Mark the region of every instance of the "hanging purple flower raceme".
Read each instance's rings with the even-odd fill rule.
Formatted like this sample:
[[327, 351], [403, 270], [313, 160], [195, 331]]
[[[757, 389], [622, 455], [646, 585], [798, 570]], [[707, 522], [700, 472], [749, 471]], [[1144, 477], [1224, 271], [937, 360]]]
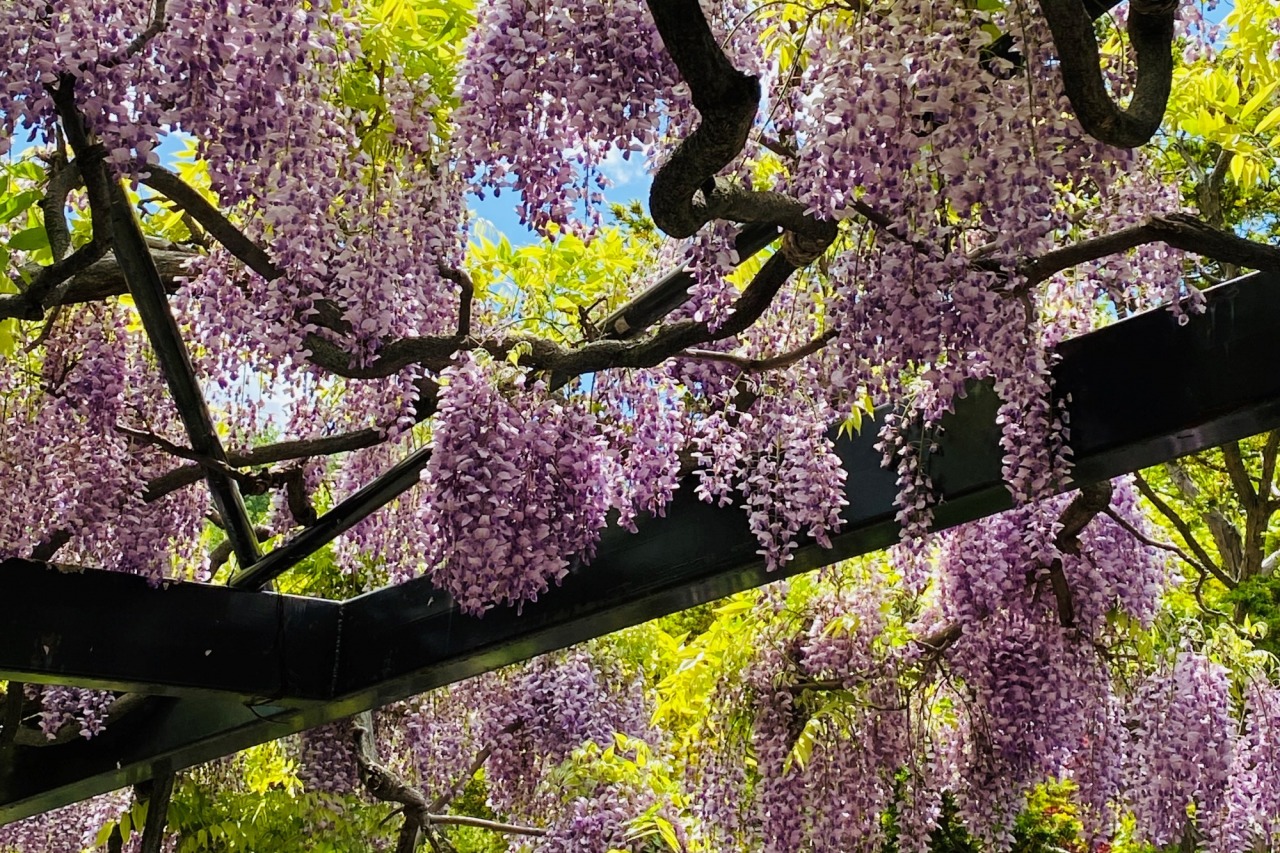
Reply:
[[825, 547], [830, 547], [830, 536], [841, 527], [840, 509], [845, 505], [844, 488], [845, 474], [827, 433], [834, 416], [830, 408], [821, 401], [791, 400], [781, 396], [764, 396], [746, 413], [731, 408], [710, 414], [695, 425], [695, 458], [699, 461], [697, 494], [705, 501], [728, 505], [735, 491], [742, 496], [752, 532], [757, 536], [768, 570], [774, 570], [789, 561], [801, 535], [807, 535]]
[[599, 785], [592, 796], [576, 797], [561, 811], [547, 828], [549, 833], [533, 848], [539, 853], [578, 853], [589, 850], [630, 851], [636, 849], [629, 832], [629, 823], [649, 805], [637, 793], [616, 785]]
[[[1031, 787], [1046, 780], [1070, 778], [1089, 837], [1106, 838], [1113, 827], [1113, 808], [1124, 786], [1119, 761], [1127, 740], [1123, 699], [1114, 692], [1110, 670], [1094, 646], [1107, 641], [1110, 614], [1118, 608], [1143, 623], [1151, 618], [1169, 577], [1163, 559], [1105, 515], [1095, 516], [1080, 533], [1077, 551], [1058, 547], [1059, 518], [1076, 496], [1064, 494], [966, 525], [944, 535], [938, 567], [941, 623], [961, 628], [959, 637], [945, 656], [964, 686], [961, 696], [968, 725], [954, 734], [964, 748], [957, 765], [963, 781], [958, 799], [971, 829], [1002, 848], [1012, 843], [1012, 825]], [[1116, 486], [1112, 512], [1141, 528], [1132, 488], [1123, 482]], [[1061, 582], [1070, 596], [1070, 611], [1063, 608]], [[1070, 626], [1062, 625], [1064, 611], [1073, 616]]]
[[[707, 728], [720, 742], [710, 746], [689, 778], [709, 840], [724, 849], [803, 850], [876, 850], [884, 842], [884, 815], [899, 794], [899, 774], [916, 766], [917, 728], [905, 677], [917, 657], [914, 647], [885, 644], [887, 589], [879, 575], [872, 580], [845, 573], [839, 585], [769, 625], [754, 641], [750, 665], [738, 676], [726, 675], [715, 704], [726, 709]], [[909, 797], [906, 827], [918, 826], [926, 845], [937, 792], [922, 791], [919, 797]], [[753, 771], [744, 772], [738, 753], [745, 747], [751, 751]], [[736, 741], [745, 723], [749, 732], [747, 745]], [[900, 839], [910, 847], [920, 841], [906, 832]]]
[[522, 667], [484, 679], [477, 686], [487, 701], [480, 715], [476, 740], [491, 752], [484, 766], [492, 805], [508, 813], [538, 815], [559, 807], [559, 791], [546, 789], [541, 783], [547, 771], [569, 758], [579, 748], [591, 743], [602, 749], [613, 745], [616, 733], [638, 738], [649, 736], [648, 709], [642, 685], [634, 676], [581, 650], [562, 656], [543, 656]]
[[106, 727], [108, 710], [115, 697], [111, 692], [74, 687], [46, 686], [41, 689], [40, 698], [41, 703], [40, 726], [42, 733], [50, 740], [56, 739], [65, 727], [75, 727], [80, 736], [89, 739], [103, 732]]
[[[969, 830], [999, 851], [1012, 845], [1014, 821], [1023, 808], [1027, 794], [1035, 785], [1086, 769], [1081, 756], [1095, 755], [1099, 737], [1107, 737], [1115, 720], [1107, 714], [1111, 694], [1110, 675], [1092, 646], [1062, 629], [1050, 614], [1002, 610], [975, 624], [966, 622], [962, 636], [947, 653], [948, 664], [965, 685], [963, 714], [967, 717], [958, 769], [962, 780], [957, 796], [961, 816]], [[1081, 772], [1076, 775], [1082, 803], [1110, 803], [1117, 794], [1112, 776]]]
[[39, 851], [43, 853], [80, 853], [95, 846], [100, 828], [118, 818], [131, 804], [131, 792], [126, 788], [5, 825], [0, 827], [0, 850]]
[[[1075, 627], [1099, 638], [1112, 611], [1118, 609], [1148, 625], [1154, 618], [1160, 598], [1172, 579], [1163, 554], [1141, 542], [1105, 513], [1094, 517], [1079, 534], [1078, 554], [1058, 548], [1055, 538], [1062, 525], [1058, 521], [1077, 493], [1065, 494], [967, 524], [941, 535], [943, 550], [939, 568], [940, 601], [945, 618], [958, 624], [975, 625], [1003, 610], [1022, 612], [1032, 619], [1056, 611], [1058, 603], [1052, 590], [1051, 567], [1058, 562], [1070, 593]], [[1131, 527], [1141, 530], [1147, 525], [1137, 504], [1136, 492], [1127, 481], [1116, 481], [1111, 510]]]
[[1235, 740], [1225, 799], [1225, 812], [1209, 830], [1209, 848], [1217, 853], [1275, 850], [1280, 842], [1280, 689], [1260, 676], [1255, 676], [1244, 688], [1243, 727]]
[[563, 403], [547, 395], [540, 383], [525, 389], [523, 373], [512, 377], [509, 389], [498, 388], [491, 369], [469, 355], [441, 375], [444, 383], [433, 433], [433, 456], [422, 477], [427, 496], [422, 517], [430, 531], [431, 549], [426, 559], [436, 583], [453, 594], [463, 612], [478, 615], [497, 604], [529, 602], [565, 576], [573, 559], [590, 560], [609, 507], [603, 474], [604, 444], [594, 419], [575, 403]]
[[351, 724], [347, 719], [306, 730], [299, 736], [300, 752], [298, 762], [298, 779], [310, 790], [342, 795], [350, 794], [360, 789], [358, 767], [355, 757]]
[[1230, 685], [1226, 670], [1195, 651], [1181, 651], [1174, 662], [1149, 675], [1136, 688], [1130, 700], [1130, 737], [1124, 760], [1126, 799], [1136, 818], [1139, 839], [1157, 846], [1179, 842], [1192, 827], [1189, 809], [1194, 809], [1197, 830], [1211, 836], [1214, 822], [1226, 806], [1232, 762], [1232, 738], [1236, 726], [1230, 712]]
[[519, 210], [522, 220], [543, 231], [552, 225], [563, 228], [584, 216], [598, 220], [604, 184], [598, 170], [611, 149], [644, 155], [657, 142], [662, 118], [689, 98], [677, 89], [679, 79], [646, 6], [637, 0], [590, 0], [586, 4], [541, 6], [525, 0], [503, 0], [486, 4], [479, 10], [477, 28], [467, 47], [460, 86], [461, 105], [455, 116], [464, 176], [497, 193], [507, 188], [520, 194]]
[[671, 378], [656, 371], [615, 371], [594, 376], [592, 393], [601, 407], [601, 431], [611, 452], [614, 464], [605, 467], [613, 490], [609, 503], [619, 511], [617, 525], [636, 532], [636, 519], [643, 513], [661, 518], [679, 485], [681, 461], [680, 454], [687, 442], [687, 427], [681, 390]]

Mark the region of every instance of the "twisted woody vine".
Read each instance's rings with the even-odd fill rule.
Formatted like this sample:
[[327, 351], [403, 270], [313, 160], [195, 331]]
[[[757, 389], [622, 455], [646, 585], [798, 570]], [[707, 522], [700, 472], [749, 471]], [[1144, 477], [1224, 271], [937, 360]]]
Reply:
[[[420, 483], [279, 581], [285, 591], [337, 597], [426, 575], [472, 617], [533, 601], [591, 558], [603, 529], [661, 516], [679, 488], [744, 512], [770, 570], [839, 532], [847, 477], [832, 447], [833, 428], [876, 432], [898, 477], [900, 545], [190, 770], [176, 780], [166, 826], [144, 828], [147, 804], [171, 793], [143, 785], [0, 828], [0, 851], [163, 850], [750, 851], [1276, 849], [1280, 832], [1280, 691], [1267, 622], [1280, 616], [1274, 583], [1277, 435], [1251, 439], [1126, 478], [1070, 492], [1070, 427], [1051, 395], [1053, 345], [1146, 308], [1194, 316], [1204, 287], [1248, 269], [1274, 271], [1280, 113], [1280, 5], [1262, 0], [1221, 9], [1178, 0], [1131, 0], [1108, 10], [1079, 0], [704, 0], [81, 0], [1, 1], [0, 398], [2, 405], [0, 556], [220, 584], [238, 564], [201, 480], [213, 462], [191, 449], [117, 262], [108, 208], [120, 184], [139, 217], [228, 452], [220, 471], [240, 485], [265, 551], [418, 448], [432, 449]], [[927, 435], [970, 382], [997, 391], [1011, 511], [948, 531], [932, 531]], [[0, 754], [91, 737], [128, 720], [129, 699], [103, 691], [7, 683]], [[661, 319], [632, 329], [600, 325], [670, 269], [691, 270], [689, 297]], [[508, 202], [536, 236], [516, 247], [472, 213], [477, 197]], [[651, 187], [642, 205], [620, 205], [608, 185], [620, 162], [644, 169]], [[774, 226], [782, 238], [756, 257], [738, 256], [733, 237], [750, 226]]]

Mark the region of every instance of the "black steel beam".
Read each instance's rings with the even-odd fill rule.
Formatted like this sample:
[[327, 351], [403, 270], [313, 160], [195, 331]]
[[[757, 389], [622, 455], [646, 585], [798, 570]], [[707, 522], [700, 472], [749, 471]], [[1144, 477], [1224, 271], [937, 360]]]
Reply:
[[112, 238], [116, 257], [195, 453], [209, 463], [204, 469], [208, 486], [240, 566], [252, 565], [261, 557], [257, 539], [237, 485], [226, 473], [228, 466], [225, 452], [218, 437], [186, 348], [168, 304], [168, 295], [132, 208], [118, 179], [108, 176]]
[[[671, 272], [609, 316], [600, 325], [603, 337], [622, 340], [634, 337], [688, 301], [690, 289], [694, 282], [691, 272], [685, 267]], [[735, 238], [734, 247], [740, 263], [762, 250], [776, 240], [781, 232], [776, 226], [765, 224], [753, 224], [745, 227]]]
[[[509, 609], [495, 610], [480, 620], [463, 617], [424, 579], [352, 599], [344, 607], [345, 641], [335, 694], [357, 698], [357, 705], [377, 705], [790, 575], [886, 547], [896, 541], [896, 473], [882, 467], [874, 428], [836, 445], [847, 473], [845, 526], [828, 551], [808, 541], [780, 573], [766, 573], [742, 510], [713, 508], [683, 489], [664, 518], [643, 521], [636, 536], [611, 528], [601, 543], [597, 559], [517, 615]], [[1054, 390], [1067, 404], [1076, 483], [1095, 482], [1280, 426], [1280, 375], [1272, 365], [1280, 327], [1280, 277], [1259, 274], [1210, 290], [1205, 313], [1182, 326], [1168, 309], [1152, 311], [1058, 346]], [[1002, 478], [998, 399], [989, 386], [975, 386], [943, 421], [926, 466], [943, 499], [935, 511], [935, 527], [944, 528], [1009, 508], [1011, 500]]]
[[377, 478], [342, 501], [319, 518], [316, 522], [264, 557], [231, 577], [227, 585], [239, 589], [260, 589], [336, 538], [398, 497], [421, 481], [421, 472], [429, 462], [431, 454], [430, 447], [426, 446], [414, 452]]
[[[426, 579], [367, 594], [338, 605], [337, 622], [316, 627], [308, 638], [294, 639], [304, 625], [269, 620], [283, 633], [281, 645], [295, 650], [307, 643], [335, 668], [299, 667], [270, 709], [249, 710], [235, 700], [159, 699], [162, 726], [133, 716], [107, 727], [111, 737], [44, 749], [23, 748], [10, 773], [0, 775], [0, 822], [8, 821], [352, 713], [782, 577], [884, 547], [896, 540], [894, 473], [881, 468], [873, 430], [837, 443], [837, 449], [850, 475], [844, 529], [828, 551], [806, 542], [783, 572], [765, 573], [742, 510], [704, 505], [683, 491], [664, 519], [646, 520], [635, 535], [608, 530], [593, 565], [579, 569], [517, 616], [511, 609], [495, 610], [481, 620], [463, 616]], [[1054, 374], [1058, 393], [1068, 400], [1076, 479], [1086, 483], [1280, 426], [1280, 374], [1270, 365], [1280, 324], [1280, 277], [1257, 275], [1211, 290], [1206, 314], [1181, 327], [1167, 310], [1151, 312], [1061, 346]], [[939, 527], [978, 518], [1010, 505], [1001, 477], [995, 394], [977, 386], [944, 422], [927, 465], [944, 498], [935, 515]], [[90, 583], [68, 607], [49, 595], [7, 589], [8, 567], [0, 568], [0, 601], [22, 603], [30, 634], [43, 630], [74, 636], [84, 613], [123, 606], [139, 589], [108, 596], [99, 572], [78, 579]], [[76, 669], [60, 662], [65, 640], [48, 658], [23, 664], [23, 678], [60, 675]], [[198, 624], [202, 593], [236, 595], [235, 591], [196, 587], [189, 602], [173, 606], [166, 618]], [[199, 690], [242, 690], [244, 677], [204, 673]], [[104, 616], [84, 630], [109, 632], [136, 625], [142, 613], [108, 627]], [[130, 669], [113, 655], [91, 674], [104, 684], [103, 672]], [[191, 684], [179, 671], [146, 674], [168, 685]], [[283, 597], [238, 592], [278, 603]], [[260, 624], [245, 633], [260, 638], [265, 631]], [[316, 695], [328, 697], [317, 703], [298, 700]]]
[[329, 698], [336, 664], [336, 641], [341, 605], [335, 601], [234, 590], [220, 586], [175, 582], [154, 586], [142, 577], [100, 570], [64, 571], [40, 563], [11, 559], [0, 562], [0, 680], [63, 684], [154, 695], [189, 696], [205, 692], [253, 704], [286, 695], [297, 704]]

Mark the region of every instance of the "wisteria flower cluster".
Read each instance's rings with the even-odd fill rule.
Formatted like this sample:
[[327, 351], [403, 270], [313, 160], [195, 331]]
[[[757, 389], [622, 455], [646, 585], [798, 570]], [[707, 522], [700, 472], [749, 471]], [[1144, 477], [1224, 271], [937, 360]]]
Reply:
[[423, 475], [427, 498], [423, 522], [431, 527], [434, 550], [426, 556], [434, 579], [452, 593], [463, 612], [478, 614], [497, 603], [531, 601], [568, 573], [571, 558], [589, 559], [606, 519], [608, 496], [601, 475], [604, 445], [591, 417], [576, 406], [549, 398], [536, 386], [525, 391], [523, 374], [514, 378], [509, 398], [476, 359], [469, 358], [445, 373], [433, 441], [434, 455]]

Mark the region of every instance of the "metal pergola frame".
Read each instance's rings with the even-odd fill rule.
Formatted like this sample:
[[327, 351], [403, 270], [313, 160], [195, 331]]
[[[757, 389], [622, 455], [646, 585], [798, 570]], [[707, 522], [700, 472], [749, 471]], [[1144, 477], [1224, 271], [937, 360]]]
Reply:
[[[164, 285], [121, 185], [112, 179], [106, 189], [112, 245], [197, 457], [206, 460], [205, 478], [241, 570], [223, 586], [176, 582], [154, 587], [136, 576], [20, 560], [0, 561], [0, 679], [109, 689], [124, 694], [102, 735], [51, 746], [10, 743], [0, 750], [0, 825], [126, 785], [169, 777], [176, 770], [759, 585], [889, 546], [898, 540], [896, 471], [885, 468], [874, 430], [835, 442], [848, 476], [842, 531], [828, 550], [806, 540], [783, 569], [767, 574], [742, 510], [705, 505], [684, 487], [663, 518], [642, 520], [634, 536], [613, 526], [604, 533], [596, 559], [522, 610], [499, 608], [478, 619], [464, 615], [426, 577], [338, 602], [261, 591], [274, 579], [415, 485], [430, 453], [421, 449], [342, 502], [287, 542], [263, 556], [168, 304]], [[1271, 370], [1280, 322], [1280, 276], [1258, 274], [1210, 290], [1206, 313], [1182, 327], [1168, 310], [1151, 312], [1058, 346], [1054, 390], [1069, 412], [1073, 475], [1081, 486], [1280, 425], [1280, 371]], [[941, 497], [933, 518], [938, 529], [988, 515], [1011, 505], [1002, 476], [996, 394], [979, 384], [943, 420], [924, 465]], [[686, 301], [691, 277], [677, 270], [603, 322], [605, 337], [628, 338], [641, 333]], [[779, 236], [773, 226], [747, 226], [736, 240], [740, 258], [759, 252]], [[73, 149], [92, 151], [68, 93], [60, 107]], [[986, 58], [1020, 62], [1013, 38], [1006, 35], [981, 48]], [[1110, 8], [1114, 0], [1084, 0], [1094, 19]]]
[[[806, 541], [782, 570], [768, 574], [742, 510], [701, 504], [687, 487], [679, 492], [666, 518], [642, 520], [635, 535], [613, 527], [605, 532], [596, 559], [521, 611], [500, 607], [479, 618], [465, 616], [425, 578], [339, 602], [257, 591], [260, 586], [417, 482], [419, 452], [321, 518], [319, 524], [258, 562], [253, 538], [234, 544], [248, 568], [227, 586], [175, 582], [152, 588], [143, 578], [90, 569], [68, 570], [18, 559], [0, 563], [0, 679], [104, 688], [144, 697], [99, 736], [54, 746], [17, 746], [0, 773], [0, 824], [157, 776], [758, 585], [888, 546], [897, 540], [895, 471], [883, 467], [874, 429], [835, 444], [848, 475], [843, 529], [828, 550]], [[1207, 310], [1182, 326], [1168, 310], [1152, 311], [1058, 346], [1054, 388], [1069, 414], [1075, 481], [1083, 485], [1280, 426], [1280, 372], [1272, 368], [1280, 326], [1280, 276], [1256, 274], [1207, 291]], [[1011, 505], [1001, 474], [996, 394], [976, 384], [928, 439], [937, 446], [924, 463], [941, 496], [934, 523], [942, 528], [991, 514]], [[191, 371], [172, 319], [141, 307], [145, 285], [160, 282], [145, 262], [129, 283], [153, 341], [169, 373]], [[655, 319], [689, 282], [676, 274], [647, 299]], [[211, 487], [224, 513], [243, 511], [233, 481], [224, 477]], [[193, 440], [216, 458], [222, 448], [207, 443], [206, 418], [184, 417]], [[141, 237], [130, 211], [115, 210], [117, 242]], [[743, 248], [752, 252], [773, 239], [772, 231], [746, 236]]]

